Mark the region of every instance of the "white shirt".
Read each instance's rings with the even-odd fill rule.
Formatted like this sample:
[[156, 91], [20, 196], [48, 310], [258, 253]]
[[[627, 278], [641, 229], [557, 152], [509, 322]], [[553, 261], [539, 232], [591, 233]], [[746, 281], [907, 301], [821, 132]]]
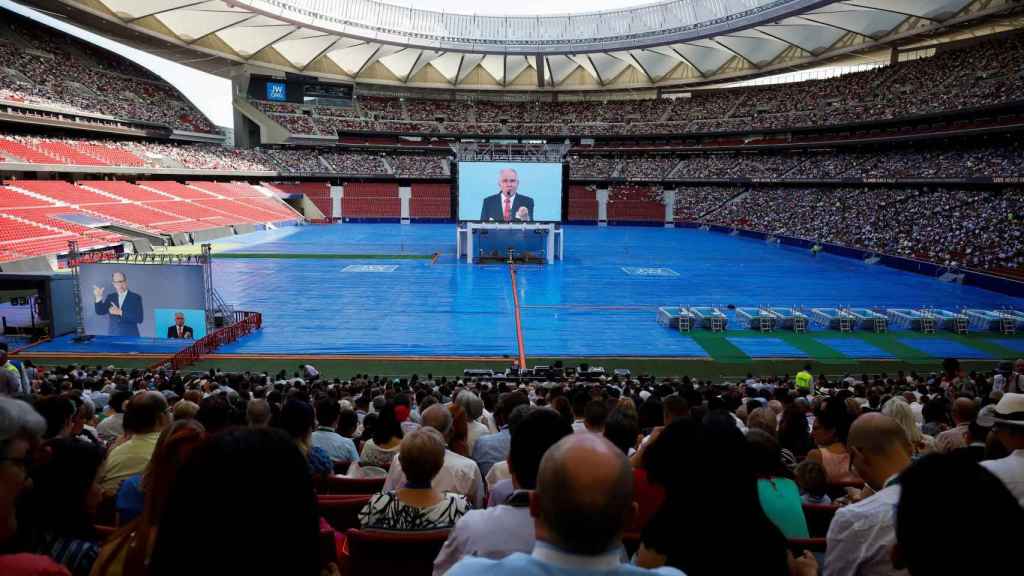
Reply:
[[982, 465], [1000, 479], [1007, 487], [1012, 494], [1017, 498], [1019, 503], [1024, 507], [1024, 449], [1017, 449], [1008, 456], [1004, 458], [995, 460], [989, 460], [981, 462]]
[[580, 419], [573, 422], [572, 427], [574, 433], [578, 433], [587, 432], [584, 420]]
[[[484, 490], [482, 477], [477, 462], [446, 449], [443, 466], [433, 480], [432, 487], [441, 492], [451, 492], [465, 495], [475, 509], [483, 507]], [[390, 468], [383, 490], [390, 491], [400, 489], [406, 482], [406, 478], [401, 468], [400, 459], [396, 456], [392, 461]]]
[[478, 421], [469, 421], [467, 427], [467, 446], [469, 454], [473, 454], [473, 449], [478, 438], [483, 435], [490, 433], [488, 427], [484, 424]]
[[127, 291], [123, 292], [117, 292], [118, 300], [118, 306], [119, 308], [123, 308], [125, 298], [126, 298]]
[[901, 490], [899, 484], [892, 484], [862, 501], [839, 509], [831, 522], [827, 536], [827, 549], [824, 565], [824, 576], [906, 576], [907, 570], [894, 570], [890, 555], [895, 542], [895, 523], [896, 507], [900, 498]]
[[480, 421], [488, 428], [489, 432], [493, 434], [498, 432], [498, 428], [492, 413], [484, 409]]
[[493, 489], [494, 485], [503, 480], [510, 480], [512, 479], [507, 460], [495, 463], [489, 470], [485, 479], [489, 490]]
[[433, 576], [442, 576], [457, 562], [465, 556], [477, 556], [490, 559], [499, 560], [515, 552], [530, 553], [535, 543], [535, 526], [528, 507], [513, 507], [506, 504], [479, 510], [472, 510], [459, 519], [434, 562]]

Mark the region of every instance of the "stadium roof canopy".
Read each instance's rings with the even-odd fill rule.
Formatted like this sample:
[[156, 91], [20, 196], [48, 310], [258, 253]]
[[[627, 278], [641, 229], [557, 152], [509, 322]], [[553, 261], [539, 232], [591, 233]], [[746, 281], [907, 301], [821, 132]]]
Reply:
[[813, 65], [827, 59], [941, 31], [1007, 11], [1016, 3], [1010, 0], [670, 0], [617, 10], [552, 16], [485, 16], [454, 14], [397, 6], [374, 0], [20, 0], [26, 4], [64, 15], [79, 24], [180, 62], [230, 77], [242, 63], [251, 71], [291, 72], [351, 81], [402, 86], [529, 90], [544, 89], [578, 90], [638, 89], [713, 82]]

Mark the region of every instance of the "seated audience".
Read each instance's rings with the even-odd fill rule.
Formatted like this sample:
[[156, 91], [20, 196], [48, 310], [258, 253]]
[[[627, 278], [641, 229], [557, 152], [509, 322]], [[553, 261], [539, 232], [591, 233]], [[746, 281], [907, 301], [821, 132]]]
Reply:
[[[295, 440], [281, 430], [262, 428], [235, 428], [212, 437], [193, 451], [179, 470], [158, 521], [156, 538], [149, 566], [150, 576], [179, 576], [199, 571], [205, 574], [292, 575], [317, 576], [321, 574], [319, 516], [307, 459], [297, 447]], [[195, 549], [198, 543], [210, 543], [217, 551], [203, 555], [200, 564], [196, 555], [184, 552]], [[258, 547], [272, 545], [275, 550], [261, 553]]]
[[323, 449], [312, 444], [312, 436], [315, 419], [312, 407], [308, 403], [295, 399], [286, 402], [281, 411], [279, 426], [292, 437], [301, 451], [307, 458], [311, 474], [315, 476], [328, 476], [334, 474], [334, 468], [331, 459]]
[[935, 451], [939, 453], [949, 453], [955, 450], [966, 446], [966, 435], [969, 424], [975, 418], [977, 411], [974, 401], [968, 398], [960, 397], [953, 402], [952, 415], [954, 427], [939, 434], [935, 439]]
[[342, 436], [335, 431], [337, 427], [340, 414], [340, 408], [336, 400], [326, 397], [316, 403], [316, 410], [317, 428], [312, 434], [312, 445], [322, 450], [335, 462], [358, 462], [359, 458], [354, 442], [350, 439]]
[[395, 415], [395, 404], [388, 402], [380, 411], [375, 421], [371, 421], [372, 426], [368, 426], [368, 422], [364, 418], [364, 428], [372, 428], [372, 435], [365, 439], [360, 457], [360, 463], [363, 467], [372, 466], [388, 470], [399, 451], [399, 447], [403, 436], [401, 426]]
[[861, 481], [851, 465], [851, 456], [846, 446], [846, 439], [852, 420], [844, 402], [832, 397], [823, 402], [820, 409], [816, 412], [812, 430], [812, 436], [817, 448], [808, 452], [807, 459], [819, 463], [824, 467], [829, 484], [855, 483]]
[[16, 503], [27, 491], [31, 484], [28, 472], [32, 464], [32, 453], [37, 447], [46, 428], [46, 422], [28, 403], [0, 395], [0, 573], [16, 576], [70, 576], [70, 571], [47, 556], [27, 553], [9, 553], [19, 531]]
[[932, 452], [935, 448], [935, 439], [922, 433], [915, 420], [912, 409], [902, 396], [894, 396], [883, 405], [881, 413], [897, 421], [906, 433], [913, 449], [915, 457]]
[[797, 483], [786, 476], [788, 470], [781, 460], [781, 450], [774, 436], [758, 428], [750, 428], [746, 435], [749, 446], [748, 455], [751, 460], [757, 480], [758, 499], [765, 514], [776, 525], [786, 538], [809, 538], [809, 533], [802, 507], [802, 501]]
[[169, 421], [168, 405], [164, 396], [158, 392], [143, 392], [135, 395], [127, 403], [124, 418], [125, 440], [109, 452], [100, 477], [100, 482], [105, 495], [115, 496], [122, 481], [144, 471], [149, 462], [160, 434]]
[[996, 460], [987, 460], [980, 463], [1002, 481], [1013, 495], [1017, 498], [1020, 504], [1024, 507], [1024, 393], [1007, 393], [1001, 398], [992, 414], [993, 432], [999, 442], [1010, 453], [1006, 457]]
[[[439, 492], [449, 492], [464, 495], [472, 506], [478, 508], [483, 506], [484, 491], [482, 477], [475, 462], [457, 454], [446, 447], [443, 456], [443, 464], [439, 472], [433, 476], [432, 485]], [[438, 403], [426, 409], [422, 415], [422, 427], [430, 427], [439, 432], [446, 446], [453, 432], [453, 420], [449, 411]], [[397, 459], [392, 462], [384, 487], [385, 491], [393, 491], [406, 484], [406, 480], [401, 459]]]
[[893, 567], [891, 559], [892, 548], [895, 543], [895, 510], [900, 497], [899, 475], [910, 465], [913, 449], [904, 429], [893, 418], [877, 413], [869, 413], [859, 417], [850, 428], [848, 443], [853, 465], [859, 475], [875, 493], [856, 503], [838, 509], [831, 523], [827, 535], [827, 550], [824, 566], [824, 576], [836, 576], [856, 574], [901, 575], [906, 572]]
[[434, 575], [441, 576], [463, 557], [472, 556], [498, 560], [515, 552], [529, 553], [533, 549], [535, 540], [534, 524], [529, 511], [530, 492], [536, 487], [537, 471], [544, 453], [561, 439], [571, 433], [571, 429], [557, 412], [549, 409], [535, 409], [525, 415], [522, 421], [511, 427], [511, 443], [508, 461], [512, 475], [513, 492], [499, 503], [482, 510], [471, 510], [459, 520], [434, 563]]
[[401, 449], [396, 462], [400, 463], [405, 480], [397, 489], [385, 487], [384, 491], [374, 496], [359, 514], [361, 525], [365, 528], [398, 531], [425, 531], [451, 528], [471, 507], [465, 495], [437, 490], [432, 484], [445, 463], [447, 449], [442, 434], [432, 427], [422, 427], [403, 437]]
[[[530, 497], [530, 511], [534, 518], [536, 541], [531, 554], [517, 552], [498, 560], [468, 556], [456, 563], [448, 573], [453, 576], [487, 575], [491, 576], [545, 574], [644, 574], [650, 571], [620, 562], [622, 535], [633, 514], [631, 476], [626, 456], [601, 436], [594, 434], [572, 434], [562, 439], [548, 450], [542, 459], [538, 473], [536, 490]], [[678, 570], [662, 567], [654, 571], [663, 574], [681, 574]]]
[[[668, 424], [645, 451], [644, 464], [650, 481], [665, 487], [666, 501], [642, 531], [642, 541], [636, 562], [643, 567], [672, 566], [691, 576], [720, 574], [723, 559], [729, 558], [729, 572], [779, 574], [788, 572], [789, 558], [785, 537], [764, 513], [758, 497], [757, 479], [750, 458], [745, 456], [748, 449], [746, 441], [729, 414], [715, 413], [706, 417], [702, 424], [685, 417]], [[743, 554], [736, 554], [735, 542], [743, 542]], [[700, 522], [680, 522], [680, 518], [700, 518]]]
[[827, 492], [828, 485], [825, 470], [820, 463], [804, 459], [794, 470], [796, 481], [802, 493], [802, 501], [809, 504], [822, 505], [833, 504]]
[[[911, 576], [938, 576], [950, 574], [1010, 574], [1019, 570], [1019, 560], [1007, 552], [1007, 546], [1013, 546], [1011, 532], [979, 530], [966, 530], [958, 536], [956, 546], [961, 551], [976, 551], [980, 553], [942, 553], [935, 548], [935, 527], [951, 525], [969, 527], [980, 527], [992, 524], [995, 517], [1001, 526], [1019, 526], [1024, 524], [1024, 509], [1017, 505], [1017, 499], [992, 473], [968, 459], [954, 456], [930, 455], [917, 461], [900, 475], [900, 497], [896, 507], [895, 530], [896, 545], [892, 556], [894, 567], [906, 569]], [[948, 491], [954, 485], [959, 493], [970, 494], [970, 498], [951, 498]]]
[[486, 476], [493, 465], [507, 458], [510, 444], [510, 434], [508, 430], [508, 420], [513, 410], [518, 406], [530, 403], [527, 396], [518, 391], [507, 393], [500, 397], [495, 415], [499, 429], [498, 433], [480, 436], [475, 444], [472, 459], [477, 462], [482, 476]]
[[32, 488], [27, 497], [19, 506], [19, 530], [33, 552], [47, 555], [67, 567], [73, 576], [88, 576], [99, 551], [99, 539], [94, 528], [96, 514], [104, 494], [98, 482], [104, 455], [103, 449], [87, 442], [70, 438], [56, 438], [46, 443], [46, 459], [31, 470]]

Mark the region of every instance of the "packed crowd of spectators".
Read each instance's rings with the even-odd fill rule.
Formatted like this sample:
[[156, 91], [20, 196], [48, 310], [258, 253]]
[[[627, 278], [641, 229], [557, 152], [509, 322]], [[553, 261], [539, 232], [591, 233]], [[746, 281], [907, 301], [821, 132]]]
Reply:
[[380, 153], [348, 152], [321, 152], [320, 156], [336, 173], [359, 175], [392, 175], [392, 169], [384, 159], [384, 155]]
[[938, 49], [934, 55], [828, 79], [741, 88], [695, 90], [685, 97], [638, 100], [520, 101], [467, 100], [357, 96], [353, 109], [312, 108], [304, 113], [296, 106], [257, 104], [274, 112], [272, 116], [295, 133], [332, 134], [336, 130], [556, 136], [669, 134], [759, 130], [832, 125], [872, 120], [882, 120], [1012, 102], [1024, 97], [1019, 78], [1024, 71], [1024, 35], [1016, 33]]
[[1006, 271], [1019, 274], [1024, 268], [1024, 190], [1013, 187], [997, 190], [979, 190], [940, 188], [842, 188], [755, 188], [708, 217], [711, 223], [746, 228], [774, 235], [784, 235], [860, 248], [873, 252], [910, 257], [935, 262], [948, 267]]
[[[1013, 554], [935, 554], [934, 531], [937, 526], [978, 527], [997, 517], [1011, 527], [1024, 520], [1024, 359], [968, 373], [952, 358], [937, 372], [830, 376], [807, 365], [798, 374], [717, 382], [680, 378], [608, 376], [587, 366], [478, 377], [329, 378], [308, 363], [293, 374], [149, 371], [75, 366], [46, 368], [14, 362], [0, 349], [0, 515], [0, 566], [5, 574], [180, 574], [199, 569], [185, 551], [199, 542], [217, 542], [202, 558], [202, 573], [337, 575], [350, 556], [345, 528], [359, 527], [372, 533], [436, 535], [446, 539], [433, 562], [433, 574], [623, 574], [706, 575], [730, 572], [797, 576], [991, 574], [1013, 574]], [[376, 478], [374, 495], [328, 496], [340, 468], [351, 478]], [[965, 530], [957, 545], [986, 550], [993, 536], [985, 530]], [[361, 505], [357, 519], [325, 518], [341, 497]], [[273, 542], [274, 554], [237, 554], [254, 542]], [[398, 557], [410, 552], [396, 541], [385, 554]], [[120, 524], [105, 538], [95, 526]], [[325, 533], [335, 543], [331, 551], [321, 546]]]
[[718, 209], [727, 202], [736, 197], [744, 191], [742, 187], [726, 186], [686, 186], [677, 188], [675, 192], [674, 213], [676, 220], [683, 221], [692, 221], [697, 220]]
[[0, 35], [0, 100], [46, 106], [68, 112], [85, 113], [166, 125], [175, 129], [208, 133], [217, 132], [211, 122], [177, 90], [152, 73], [124, 58], [66, 34], [22, 18], [13, 18], [1, 24], [5, 28]]
[[393, 168], [395, 176], [412, 177], [434, 176], [439, 177], [448, 175], [449, 171], [446, 168], [448, 161], [447, 157], [441, 156], [416, 155], [408, 154], [393, 154], [388, 157], [388, 163]]

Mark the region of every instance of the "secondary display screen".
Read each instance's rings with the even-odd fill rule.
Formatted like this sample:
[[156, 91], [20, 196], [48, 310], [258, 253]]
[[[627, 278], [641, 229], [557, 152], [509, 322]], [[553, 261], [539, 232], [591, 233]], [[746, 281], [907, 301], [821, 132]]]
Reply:
[[282, 82], [266, 82], [266, 99], [272, 101], [287, 101], [287, 91], [286, 84]]
[[459, 162], [458, 167], [459, 221], [508, 222], [557, 222], [561, 220], [562, 195], [562, 163], [487, 162]]

